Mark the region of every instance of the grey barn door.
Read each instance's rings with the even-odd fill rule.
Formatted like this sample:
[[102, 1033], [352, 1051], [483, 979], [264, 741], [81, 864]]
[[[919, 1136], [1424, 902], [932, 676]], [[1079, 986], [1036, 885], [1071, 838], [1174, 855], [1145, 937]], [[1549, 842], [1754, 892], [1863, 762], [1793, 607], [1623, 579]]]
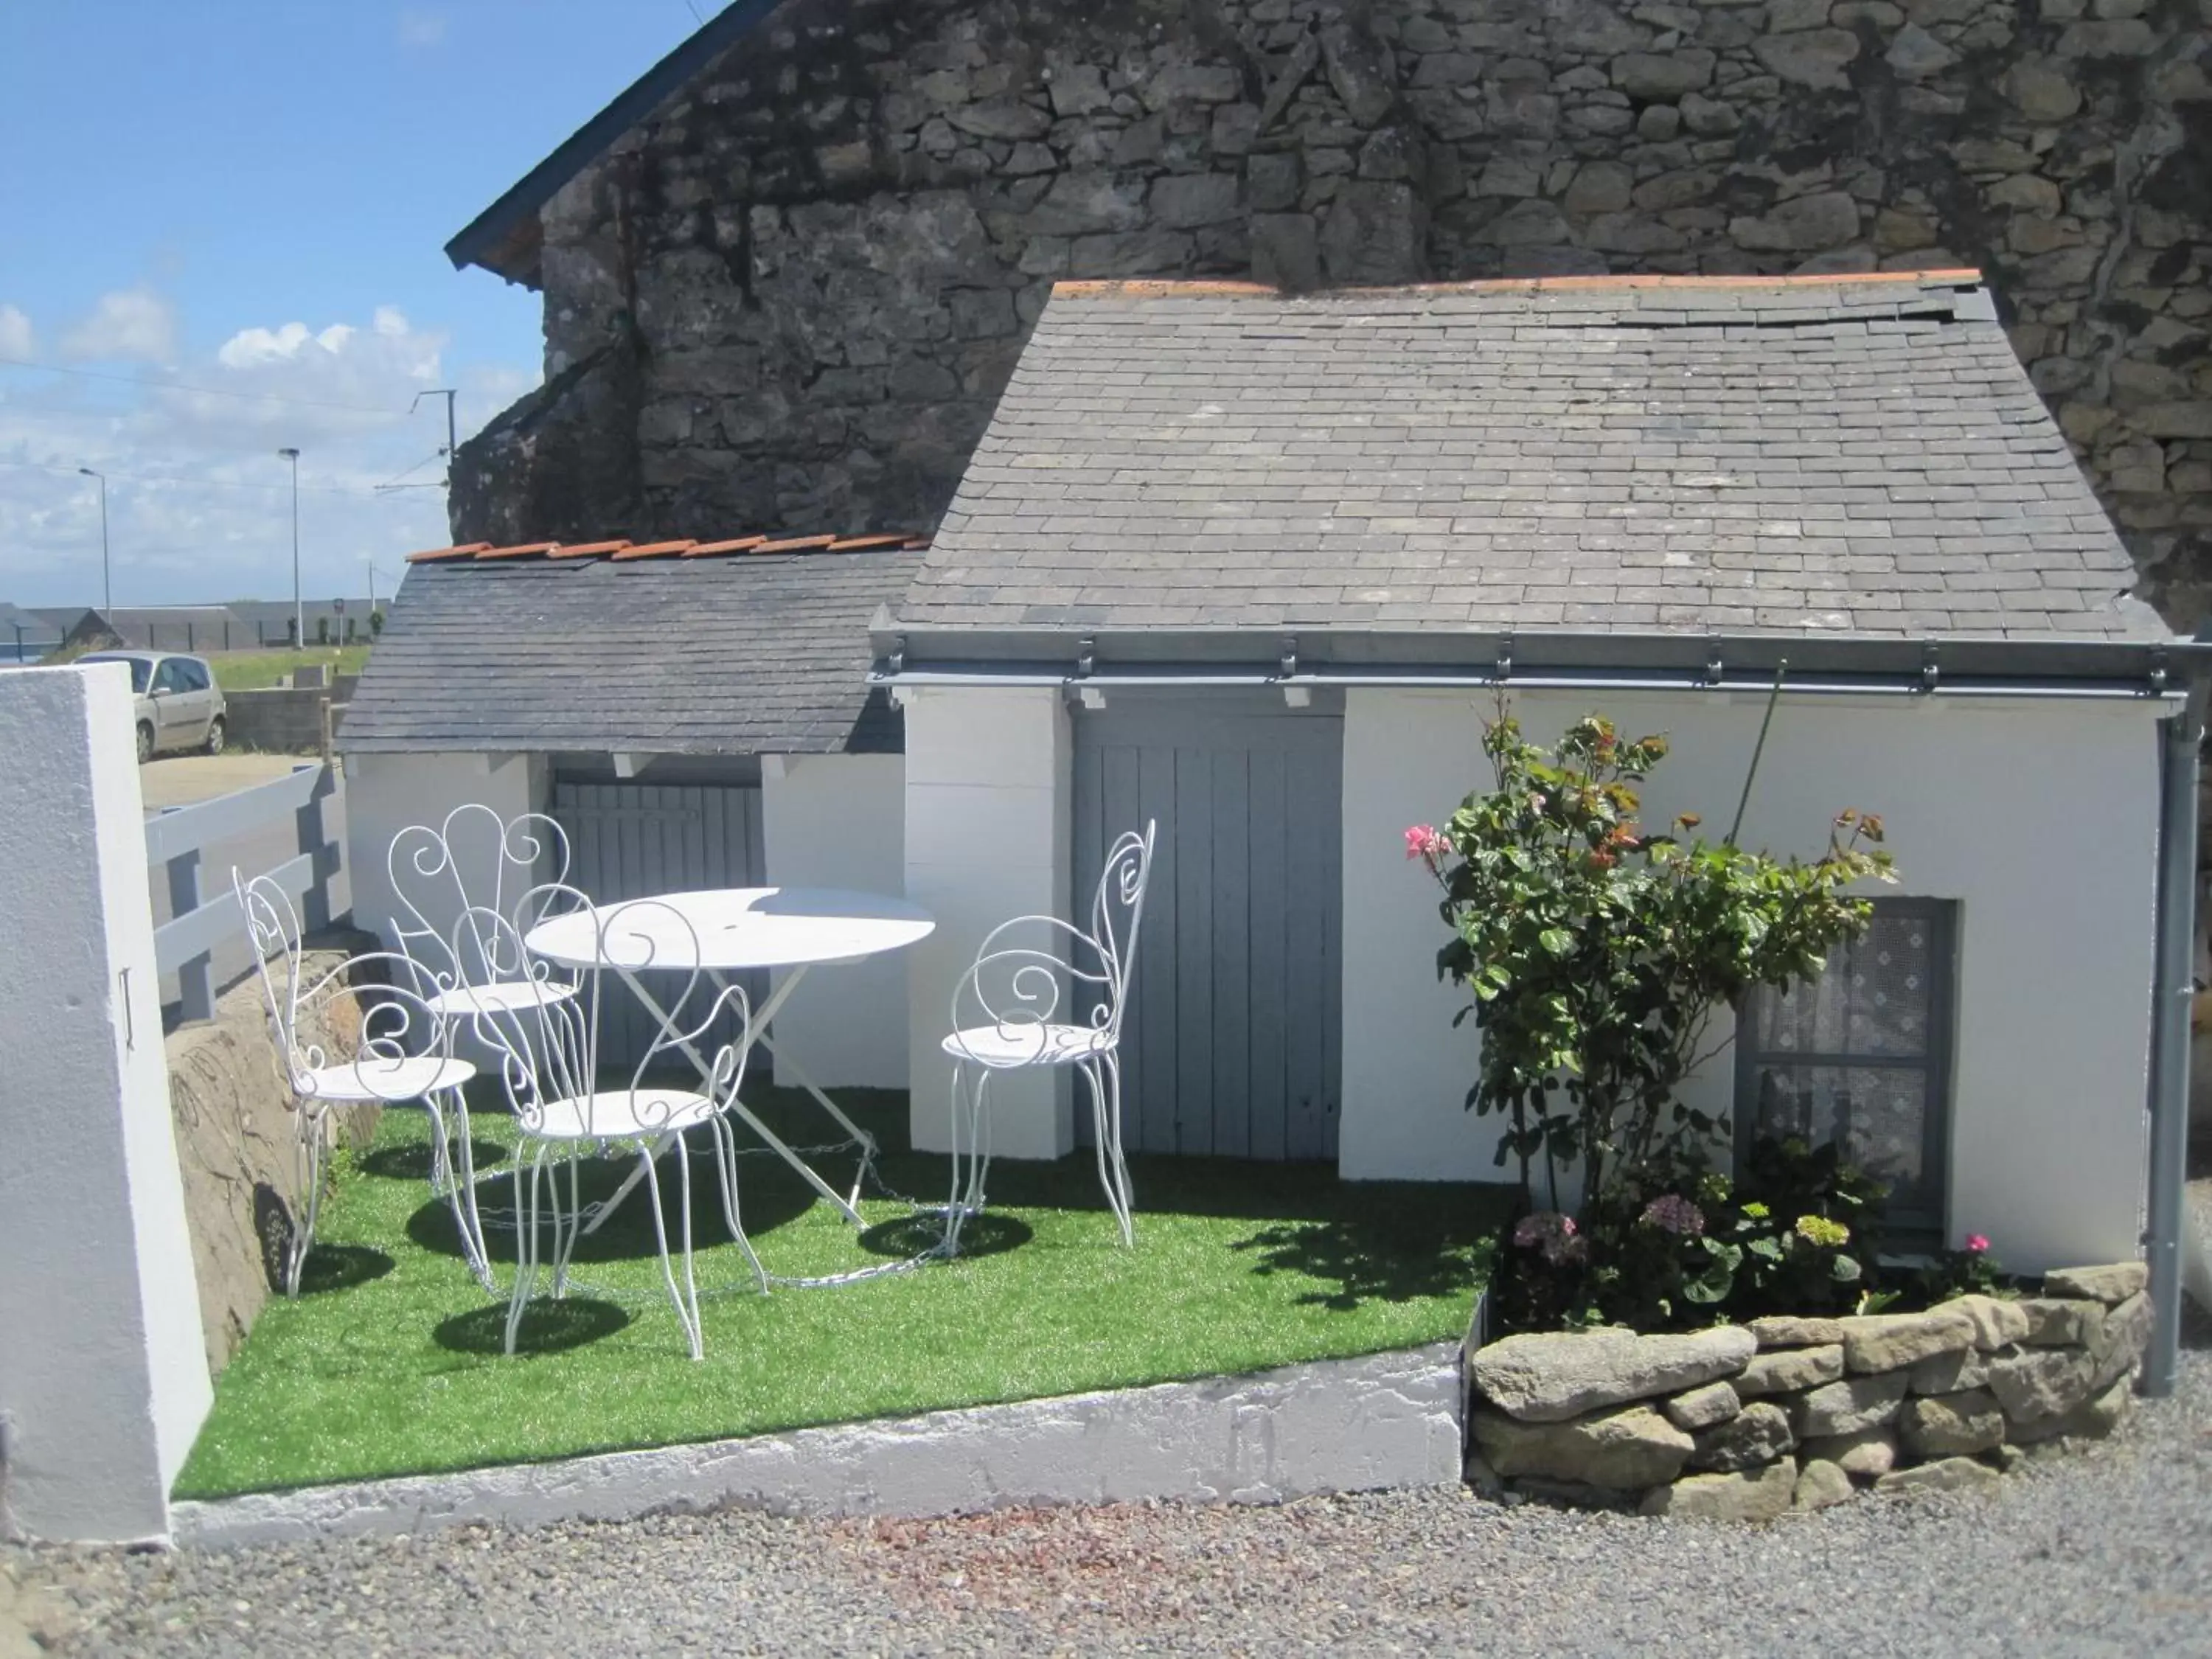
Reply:
[[[758, 787], [703, 786], [686, 787], [556, 781], [552, 815], [570, 838], [573, 858], [570, 882], [600, 906], [666, 892], [765, 884], [761, 794]], [[650, 1021], [627, 988], [611, 977], [602, 988], [601, 1065], [635, 1065], [653, 1035]], [[681, 976], [652, 975], [646, 981], [665, 1006], [682, 987]], [[769, 992], [765, 973], [744, 976], [746, 992], [757, 1005]], [[693, 1020], [703, 1012], [713, 988], [702, 980], [693, 994]], [[714, 1033], [716, 1042], [736, 1035], [733, 1021], [729, 1031]]]
[[[1337, 1150], [1340, 1031], [1341, 717], [1332, 711], [1285, 709], [1278, 696], [1225, 694], [1173, 701], [1118, 692], [1108, 708], [1074, 717], [1073, 859], [1077, 919], [1085, 925], [1104, 851], [1118, 834], [1156, 819], [1158, 835], [1123, 1042], [1124, 1140], [1133, 1150], [1278, 1160], [1334, 1158]], [[1087, 1094], [1078, 1085], [1079, 1121], [1089, 1135]]]

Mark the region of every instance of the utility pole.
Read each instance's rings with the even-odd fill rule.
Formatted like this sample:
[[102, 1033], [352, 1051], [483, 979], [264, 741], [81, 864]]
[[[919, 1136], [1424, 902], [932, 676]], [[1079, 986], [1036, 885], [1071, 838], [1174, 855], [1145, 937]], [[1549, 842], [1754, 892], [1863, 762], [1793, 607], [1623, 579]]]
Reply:
[[292, 492], [292, 558], [295, 594], [295, 649], [305, 650], [303, 602], [301, 593], [299, 550], [298, 487], [298, 461], [301, 452], [296, 447], [284, 447], [276, 452], [281, 458], [288, 459], [291, 465]]
[[103, 592], [103, 615], [112, 611], [112, 582], [109, 547], [108, 517], [105, 474], [87, 467], [79, 467], [81, 475], [94, 477], [99, 483], [102, 546]]
[[447, 484], [450, 496], [453, 470], [457, 445], [455, 405], [457, 390], [447, 388], [436, 388], [418, 392], [410, 404], [410, 414], [417, 408], [422, 398], [434, 396], [442, 397], [446, 401], [447, 437], [443, 453], [447, 461]]
[[364, 625], [369, 627], [374, 634], [374, 620], [377, 613], [376, 595], [376, 568], [373, 557], [365, 559], [368, 584], [368, 620]]

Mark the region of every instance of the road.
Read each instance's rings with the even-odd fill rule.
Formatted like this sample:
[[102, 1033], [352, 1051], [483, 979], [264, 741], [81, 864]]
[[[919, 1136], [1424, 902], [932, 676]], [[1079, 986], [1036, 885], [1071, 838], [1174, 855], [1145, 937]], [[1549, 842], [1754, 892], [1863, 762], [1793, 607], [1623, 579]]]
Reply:
[[[165, 810], [190, 805], [271, 781], [307, 762], [296, 756], [235, 753], [216, 757], [189, 756], [157, 759], [140, 768], [141, 785], [149, 818]], [[289, 817], [252, 834], [227, 839], [204, 849], [200, 873], [203, 896], [210, 897], [228, 887], [234, 866], [247, 878], [282, 865], [297, 855], [295, 829]], [[218, 990], [234, 981], [251, 968], [251, 955], [242, 935], [216, 951], [215, 966]], [[148, 877], [155, 927], [173, 917], [165, 871], [151, 868]], [[344, 836], [343, 791], [324, 805], [325, 830], [343, 846]], [[350, 907], [349, 878], [343, 867], [332, 887], [332, 912], [341, 915]], [[166, 1017], [173, 1021], [179, 992], [174, 975], [161, 981]]]

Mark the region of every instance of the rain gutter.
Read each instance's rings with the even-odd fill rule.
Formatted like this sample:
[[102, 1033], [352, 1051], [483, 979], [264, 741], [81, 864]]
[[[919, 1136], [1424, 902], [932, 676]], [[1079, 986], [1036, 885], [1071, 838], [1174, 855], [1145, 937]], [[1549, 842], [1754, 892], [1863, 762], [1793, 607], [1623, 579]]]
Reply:
[[[2194, 946], [2196, 926], [2198, 781], [2208, 688], [2202, 659], [2191, 659], [2182, 708], [2161, 720], [2161, 808], [2149, 1105], [2148, 1188], [2144, 1240], [2153, 1322], [2141, 1373], [2140, 1390], [2148, 1397], [2166, 1397], [2174, 1389], [2179, 1346], [2185, 1207]], [[2198, 634], [2200, 642], [2212, 636], [2209, 624]]]

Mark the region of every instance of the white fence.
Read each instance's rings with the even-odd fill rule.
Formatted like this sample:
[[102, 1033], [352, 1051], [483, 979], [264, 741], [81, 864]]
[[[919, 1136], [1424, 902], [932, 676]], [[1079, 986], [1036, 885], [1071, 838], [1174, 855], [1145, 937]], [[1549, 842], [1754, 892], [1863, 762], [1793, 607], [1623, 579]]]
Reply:
[[148, 864], [165, 871], [172, 918], [154, 932], [157, 973], [178, 975], [183, 1017], [187, 1021], [212, 1018], [216, 989], [214, 954], [218, 945], [244, 937], [246, 922], [226, 877], [210, 884], [217, 890], [204, 894], [202, 853], [215, 844], [292, 823], [297, 851], [293, 858], [265, 872], [294, 900], [307, 930], [327, 927], [333, 919], [332, 883], [339, 871], [342, 854], [325, 820], [325, 804], [338, 791], [336, 769], [326, 763], [298, 765], [289, 775], [201, 803], [166, 810], [144, 825]]

